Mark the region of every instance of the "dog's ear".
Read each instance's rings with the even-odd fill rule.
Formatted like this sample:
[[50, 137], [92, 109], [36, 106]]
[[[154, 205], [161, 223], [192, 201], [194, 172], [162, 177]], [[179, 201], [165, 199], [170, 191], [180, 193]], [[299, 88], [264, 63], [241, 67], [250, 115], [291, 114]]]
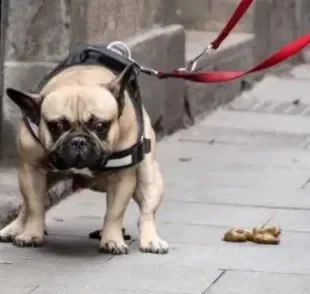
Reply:
[[133, 72], [134, 68], [134, 63], [131, 63], [117, 76], [108, 84], [108, 88], [109, 90], [113, 95], [116, 99], [119, 105], [120, 113], [124, 105], [124, 94], [126, 87]]
[[39, 94], [35, 94], [21, 91], [11, 88], [7, 88], [6, 91], [7, 96], [11, 99], [32, 122], [37, 124], [39, 123], [40, 115], [40, 105], [42, 101], [43, 96]]

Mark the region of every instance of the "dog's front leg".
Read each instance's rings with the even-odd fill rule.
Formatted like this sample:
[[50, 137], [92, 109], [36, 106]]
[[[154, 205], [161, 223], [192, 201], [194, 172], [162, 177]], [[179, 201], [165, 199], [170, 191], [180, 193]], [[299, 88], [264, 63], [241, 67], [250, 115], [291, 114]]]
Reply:
[[44, 231], [45, 220], [44, 197], [46, 190], [46, 174], [38, 170], [27, 164], [22, 164], [19, 168], [18, 172], [18, 176], [20, 188], [20, 191], [23, 197], [24, 202], [22, 211], [24, 210], [26, 217], [26, 222], [25, 220], [23, 231], [18, 234], [14, 239], [13, 243], [18, 246], [22, 247], [27, 246], [39, 246], [43, 245]]
[[107, 182], [107, 199], [106, 197], [107, 209], [103, 226], [102, 233], [99, 251], [105, 253], [110, 253], [115, 255], [128, 253], [128, 247], [124, 240], [122, 229], [122, 224], [125, 212], [130, 200], [133, 195], [136, 185], [136, 173], [134, 169], [130, 169], [119, 172], [117, 175], [110, 176]]
[[168, 243], [160, 238], [157, 233], [155, 221], [155, 217], [157, 210], [162, 202], [164, 186], [163, 181], [157, 162], [148, 157], [144, 161], [139, 167], [138, 180], [138, 186], [134, 198], [140, 209], [140, 215], [138, 223], [140, 234], [140, 250], [143, 252], [162, 254], [168, 253], [169, 249]]

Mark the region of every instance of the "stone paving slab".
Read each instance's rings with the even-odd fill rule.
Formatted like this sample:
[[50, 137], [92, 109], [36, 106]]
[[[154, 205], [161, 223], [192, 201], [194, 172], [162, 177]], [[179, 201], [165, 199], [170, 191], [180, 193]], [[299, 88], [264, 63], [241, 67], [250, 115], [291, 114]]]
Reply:
[[298, 66], [291, 70], [290, 74], [296, 78], [309, 79], [310, 79], [310, 64], [303, 64], [299, 66]]
[[[187, 293], [196, 294], [201, 293], [221, 274], [221, 270], [208, 270], [207, 266], [199, 268], [185, 267], [181, 267], [173, 265], [162, 264], [150, 266], [146, 264], [142, 265], [123, 262], [119, 265], [116, 257], [115, 261], [104, 267], [92, 266], [92, 271], [87, 271], [77, 279], [76, 277], [72, 276], [61, 279], [57, 279], [57, 283], [51, 281], [42, 285], [37, 293], [61, 293], [65, 294], [68, 288], [73, 293], [97, 293], [104, 290], [104, 293], [109, 293], [126, 290], [135, 291], [138, 287], [140, 293], [151, 293], [152, 290], [156, 293]], [[96, 281], [96, 283], [90, 282], [91, 281]]]
[[[261, 82], [255, 85], [252, 89], [241, 94], [244, 99], [257, 99], [261, 101], [275, 101], [279, 102], [286, 101], [292, 101], [295, 99], [300, 99], [306, 103], [310, 103], [310, 99], [307, 93], [310, 88], [309, 82], [305, 79], [296, 79], [296, 76], [290, 77], [290, 73], [288, 73], [289, 76], [284, 75], [280, 76], [268, 76], [264, 78]], [[300, 77], [303, 72], [305, 77], [306, 75], [305, 71], [300, 68], [298, 69], [294, 69], [297, 76]], [[237, 100], [231, 103], [233, 104], [237, 103]], [[292, 71], [291, 75], [294, 75], [294, 71]]]
[[286, 294], [290, 294], [294, 293], [303, 294], [309, 293], [310, 285], [310, 275], [292, 275], [268, 273], [235, 271], [226, 271], [218, 282], [207, 291], [202, 294], [262, 294], [260, 293], [269, 294], [273, 294], [277, 293]]
[[275, 115], [271, 113], [256, 113], [252, 112], [232, 111], [226, 111], [222, 109], [217, 111], [216, 115], [210, 120], [203, 121], [202, 124], [211, 127], [231, 128], [250, 131], [255, 132], [261, 132], [282, 133], [289, 134], [291, 133], [301, 135], [309, 135], [310, 131], [309, 118], [301, 116], [279, 115]]
[[[258, 131], [260, 132], [255, 132], [252, 130], [246, 130], [230, 128], [213, 127], [209, 127], [205, 125], [199, 124], [194, 127], [179, 131], [169, 138], [173, 137], [175, 141], [177, 140], [180, 142], [207, 143], [211, 145], [234, 145], [257, 146], [261, 147], [266, 146], [269, 148], [275, 148], [275, 147], [283, 149], [294, 147], [303, 147], [305, 143], [303, 142], [309, 140], [309, 136], [292, 133], [287, 134], [285, 133], [277, 133]], [[159, 150], [163, 149], [161, 143]]]
[[[130, 254], [127, 256], [118, 257], [112, 261], [118, 269], [120, 273], [125, 265], [132, 268], [136, 266], [142, 267], [153, 266], [172, 265], [176, 268], [181, 267], [199, 268], [202, 272], [209, 273], [212, 268], [225, 269], [236, 269], [286, 273], [298, 273], [309, 274], [310, 269], [308, 263], [308, 259], [310, 252], [310, 248], [302, 245], [302, 241], [307, 239], [300, 239], [293, 247], [285, 243], [279, 247], [275, 246], [263, 246], [250, 243], [244, 244], [224, 243], [207, 246], [208, 245], [186, 244], [172, 244], [171, 249], [171, 254], [163, 256], [146, 255], [139, 252], [136, 243], [131, 248]], [[42, 271], [49, 272], [56, 266], [62, 268], [54, 273], [55, 277], [62, 276], [64, 272], [69, 279], [72, 275], [73, 279], [82, 272], [90, 274], [102, 267], [102, 271], [106, 265], [109, 270], [105, 257], [94, 253], [94, 243], [90, 242], [76, 240], [71, 237], [63, 238], [52, 236], [54, 237], [48, 238], [47, 249], [30, 249], [20, 250], [15, 248], [7, 249], [6, 254], [0, 257], [6, 256], [6, 261], [12, 262], [12, 265], [1, 265], [0, 273], [0, 277], [9, 278], [6, 274], [11, 266], [10, 273], [15, 274], [22, 279], [26, 276], [26, 269], [31, 263], [33, 270], [28, 274], [37, 278], [37, 282], [41, 284], [45, 281], [40, 275]], [[284, 233], [284, 240], [293, 235]], [[209, 268], [204, 270], [204, 265]], [[83, 253], [85, 249], [88, 254]], [[303, 254], [298, 254], [301, 250]], [[121, 280], [119, 285], [123, 285]], [[91, 272], [88, 267], [92, 268]], [[297, 242], [297, 234], [295, 239]]]
[[258, 113], [270, 113], [278, 115], [285, 115], [307, 117], [310, 115], [310, 99], [308, 93], [310, 89], [309, 80], [310, 76], [309, 65], [303, 65], [293, 69], [289, 72], [276, 76], [267, 76], [259, 83], [255, 85], [252, 89], [245, 91], [231, 103], [224, 108], [231, 111], [242, 111]]
[[[108, 292], [106, 291], [103, 293], [112, 294], [144, 294], [147, 292], [143, 291], [139, 291], [123, 290], [108, 290]], [[37, 288], [35, 291], [36, 294], [54, 294], [55, 292], [54, 293], [55, 290], [54, 288], [48, 289], [45, 287], [39, 287], [41, 288]], [[95, 290], [102, 290], [100, 289], [94, 289], [91, 287], [84, 288], [86, 287], [82, 288], [79, 288], [75, 293], [87, 294], [89, 293], [93, 294]], [[177, 292], [165, 292], [159, 291], [161, 292], [148, 291], [147, 294], [168, 294], [175, 293]], [[67, 290], [62, 290], [56, 289], [58, 292], [56, 292], [60, 294], [65, 293], [63, 294], [68, 293]], [[192, 294], [190, 293], [178, 292], [177, 293], [178, 294]]]
[[228, 206], [199, 203], [195, 203], [171, 201], [170, 202], [166, 201], [165, 208], [158, 212], [158, 217], [163, 222], [168, 222], [182, 224], [214, 225], [229, 226], [229, 225], [236, 226], [242, 226], [246, 225], [251, 227], [257, 225], [262, 225], [270, 219], [275, 213], [274, 209]]
[[[251, 188], [278, 188], [280, 182], [283, 189], [301, 188], [309, 177], [309, 171], [295, 168], [291, 170], [287, 169], [248, 165], [228, 164], [225, 166], [219, 166], [214, 170], [210, 169], [213, 167], [205, 168], [208, 162], [203, 160], [199, 161], [198, 156], [190, 162], [183, 164], [184, 170], [181, 170], [181, 164], [175, 163], [175, 167], [170, 169], [171, 176], [165, 179], [166, 184], [168, 187], [176, 183], [180, 177], [185, 177], [188, 179], [179, 183], [180, 188], [191, 187], [195, 185], [207, 185], [209, 189], [220, 185], [224, 187]], [[184, 171], [185, 169], [187, 176], [184, 176]], [[189, 177], [188, 175], [196, 175], [193, 177]], [[164, 166], [162, 170], [166, 170]]]
[[[197, 163], [204, 166], [207, 171], [220, 170], [226, 166], [229, 172], [229, 165], [235, 165], [232, 167], [242, 169], [242, 167], [252, 168], [253, 172], [261, 170], [268, 167], [284, 171], [289, 168], [304, 170], [309, 169], [309, 158], [307, 155], [308, 150], [299, 148], [276, 148], [272, 147], [266, 148], [259, 146], [234, 146], [232, 143], [231, 146], [224, 147], [220, 144], [215, 144], [211, 146], [208, 144], [196, 144], [192, 142], [185, 142], [181, 144], [177, 144], [168, 151], [175, 151], [171, 157], [167, 154], [166, 155], [167, 160], [170, 159], [166, 164], [174, 162], [176, 166], [184, 166], [185, 168], [189, 168]], [[178, 147], [184, 147], [184, 150], [177, 150]], [[201, 160], [200, 155], [205, 155]], [[161, 166], [165, 166], [165, 162]]]
[[225, 270], [230, 269], [248, 271], [257, 271], [275, 273], [300, 274], [305, 274], [310, 275], [310, 266], [309, 262], [310, 254], [310, 248], [306, 247], [295, 247], [287, 248], [279, 246], [274, 246], [260, 245], [249, 243], [236, 244], [232, 243], [228, 243], [224, 246], [212, 245], [194, 245], [174, 244], [171, 247], [171, 254], [159, 257], [152, 255], [145, 256], [140, 254], [138, 250], [131, 249], [131, 254], [124, 259], [120, 259], [117, 261], [120, 267], [124, 264], [133, 265], [151, 265], [174, 264], [175, 267], [181, 266], [194, 268], [208, 265], [209, 270], [215, 268]]
[[[302, 209], [303, 210], [310, 210], [310, 204], [309, 193], [308, 189], [284, 189], [280, 187], [271, 190], [266, 188], [261, 189], [261, 188], [256, 189], [235, 187], [228, 187], [218, 188], [214, 187], [192, 193], [193, 186], [188, 186], [182, 189], [182, 193], [174, 191], [172, 185], [167, 188], [165, 193], [169, 195], [169, 199], [176, 201], [180, 201], [199, 204], [202, 203], [207, 204], [228, 205], [235, 206], [275, 208], [282, 208], [296, 210]], [[234, 197], [230, 196], [234, 194]]]
[[310, 211], [308, 210], [293, 210], [277, 209], [277, 211], [275, 215], [270, 221], [270, 222], [280, 224], [283, 229], [293, 231], [306, 232], [310, 233], [310, 227], [309, 223], [310, 217]]
[[[235, 214], [234, 221], [234, 225], [244, 225], [245, 222], [251, 226], [264, 223], [276, 213], [272, 208], [258, 208], [218, 205], [214, 204], [196, 203], [170, 200], [167, 196], [168, 199], [164, 199], [163, 205], [158, 212], [158, 219], [162, 222], [169, 222], [185, 224], [193, 224], [214, 225], [229, 226], [231, 223], [231, 214]], [[53, 221], [54, 225], [61, 226], [62, 222], [77, 220], [80, 222], [90, 220], [100, 226], [102, 222], [105, 210], [105, 206], [104, 202], [101, 208], [98, 201], [96, 209], [92, 204], [92, 199], [87, 205], [84, 201], [84, 194], [81, 194], [79, 198], [75, 199], [71, 198], [57, 208], [51, 210], [48, 214], [49, 218], [48, 219]], [[126, 220], [136, 226], [136, 222], [138, 215], [138, 210], [134, 202], [132, 203], [129, 208], [126, 214]], [[88, 198], [97, 198], [97, 195], [89, 193]], [[68, 214], [68, 209], [71, 209], [70, 214]], [[89, 216], [89, 211], [91, 211], [91, 215]]]
[[[158, 231], [167, 239], [170, 235], [164, 233], [165, 223], [172, 223], [182, 225], [202, 225], [225, 226], [250, 226], [262, 225], [275, 215], [275, 210], [271, 208], [262, 208], [230, 206], [202, 203], [194, 203], [182, 201], [177, 201], [166, 199], [162, 207], [158, 212], [157, 218], [159, 223]], [[91, 217], [85, 213], [81, 213], [81, 210], [86, 211], [90, 211], [91, 206], [82, 204], [74, 203], [71, 198], [72, 207], [77, 207], [69, 214], [65, 212], [68, 210], [60, 205], [59, 209], [52, 209], [48, 218], [47, 225], [53, 234], [57, 234], [58, 230], [66, 234], [71, 235], [76, 234], [77, 229], [82, 228], [78, 236], [87, 236], [90, 231], [101, 227], [105, 209], [105, 205], [96, 212], [94, 208]], [[132, 232], [137, 232], [136, 222], [138, 215], [138, 211], [135, 203], [132, 203], [129, 208], [126, 214], [126, 228], [130, 226]], [[232, 224], [231, 216], [233, 213], [235, 216]], [[73, 225], [77, 226], [76, 230]]]

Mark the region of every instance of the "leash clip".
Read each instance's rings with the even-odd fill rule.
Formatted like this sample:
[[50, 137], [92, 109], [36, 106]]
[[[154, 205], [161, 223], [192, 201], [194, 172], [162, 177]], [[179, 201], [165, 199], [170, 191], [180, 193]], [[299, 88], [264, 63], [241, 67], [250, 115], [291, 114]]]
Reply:
[[151, 68], [146, 67], [139, 65], [136, 61], [135, 63], [137, 67], [138, 67], [140, 71], [146, 74], [153, 76], [158, 76], [159, 74], [159, 72]]
[[187, 66], [184, 68], [177, 69], [180, 71], [191, 72], [195, 71], [196, 68], [199, 61], [203, 59], [204, 59], [215, 50], [213, 47], [212, 43], [211, 43], [198, 55], [193, 59], [189, 61]]

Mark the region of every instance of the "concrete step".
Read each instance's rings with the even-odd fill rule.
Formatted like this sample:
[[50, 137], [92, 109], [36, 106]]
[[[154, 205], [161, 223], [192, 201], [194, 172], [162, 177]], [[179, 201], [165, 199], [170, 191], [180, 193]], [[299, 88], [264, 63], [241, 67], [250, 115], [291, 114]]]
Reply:
[[[170, 10], [165, 12], [167, 14], [165, 18], [170, 23], [178, 23], [182, 25], [187, 29], [192, 30], [211, 30], [218, 31], [222, 29], [225, 25], [236, 8], [240, 0], [173, 0], [175, 1], [169, 1]], [[235, 28], [233, 32], [252, 32], [253, 28], [254, 4], [246, 13]]]
[[[220, 48], [209, 57], [202, 65], [207, 66], [214, 63], [215, 60], [214, 57], [225, 57], [226, 59], [230, 56], [236, 51], [238, 51], [244, 47], [250, 44], [251, 48], [253, 45], [254, 35], [250, 33], [232, 33], [222, 44]], [[209, 44], [218, 36], [219, 32], [217, 31], [204, 31], [190, 30], [186, 30], [186, 58], [187, 60], [191, 59], [197, 55]]]

